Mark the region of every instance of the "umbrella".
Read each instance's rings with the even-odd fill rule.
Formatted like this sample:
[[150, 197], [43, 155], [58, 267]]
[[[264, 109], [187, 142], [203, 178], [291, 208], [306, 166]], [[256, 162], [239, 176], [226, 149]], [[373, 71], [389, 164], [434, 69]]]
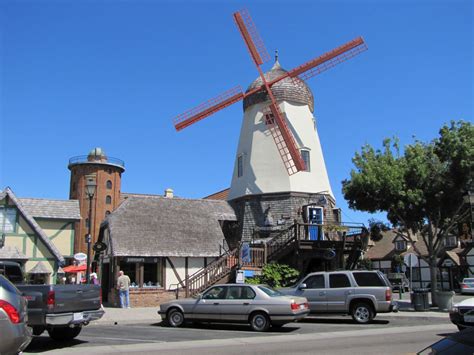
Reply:
[[64, 272], [67, 273], [73, 273], [82, 272], [86, 271], [86, 265], [84, 264], [80, 265], [70, 265], [63, 268]]

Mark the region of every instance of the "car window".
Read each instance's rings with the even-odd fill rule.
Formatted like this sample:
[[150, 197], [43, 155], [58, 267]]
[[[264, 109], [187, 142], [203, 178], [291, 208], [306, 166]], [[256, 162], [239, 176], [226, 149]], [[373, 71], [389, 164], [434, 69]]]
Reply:
[[203, 294], [203, 299], [223, 299], [225, 298], [226, 288], [228, 287], [222, 286], [215, 286], [217, 287], [213, 287]]
[[351, 287], [351, 285], [348, 277], [344, 274], [330, 274], [329, 277], [330, 284], [330, 288], [338, 288]]
[[0, 288], [5, 289], [7, 292], [11, 292], [16, 294], [20, 294], [19, 290], [9, 281], [4, 276], [0, 275]]
[[315, 275], [307, 278], [303, 283], [305, 283], [308, 289], [320, 289], [325, 288], [325, 282], [324, 275]]
[[258, 286], [258, 288], [266, 294], [271, 297], [277, 297], [282, 296], [284, 295], [280, 292], [272, 289], [266, 286]]
[[227, 293], [227, 299], [253, 299], [256, 295], [254, 291], [249, 287], [243, 286], [230, 286]]
[[474, 283], [474, 278], [467, 278], [463, 279], [463, 282], [466, 283]]
[[355, 279], [357, 284], [362, 287], [367, 286], [375, 287], [380, 286], [385, 286], [385, 285], [384, 281], [380, 278], [378, 274], [374, 272], [354, 272], [353, 275]]

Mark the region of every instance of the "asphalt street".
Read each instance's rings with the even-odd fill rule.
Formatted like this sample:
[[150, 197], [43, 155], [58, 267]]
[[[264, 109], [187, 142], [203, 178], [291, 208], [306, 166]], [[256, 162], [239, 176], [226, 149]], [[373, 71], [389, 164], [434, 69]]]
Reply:
[[163, 327], [158, 323], [103, 325], [90, 325], [84, 328], [80, 335], [71, 342], [55, 342], [46, 335], [36, 337], [24, 353], [64, 354], [77, 352], [90, 354], [109, 353], [171, 353], [175, 354], [184, 353], [202, 354], [217, 353], [236, 354], [243, 353], [264, 353], [281, 354], [316, 353], [347, 354], [348, 350], [353, 354], [400, 354], [415, 353], [431, 343], [440, 339], [440, 335], [454, 332], [458, 330], [445, 318], [413, 317], [384, 317], [380, 314], [372, 324], [366, 325], [354, 324], [349, 316], [308, 317], [301, 322], [288, 324], [279, 329], [273, 329], [265, 333], [257, 333], [250, 330], [248, 325], [198, 324], [176, 329]]

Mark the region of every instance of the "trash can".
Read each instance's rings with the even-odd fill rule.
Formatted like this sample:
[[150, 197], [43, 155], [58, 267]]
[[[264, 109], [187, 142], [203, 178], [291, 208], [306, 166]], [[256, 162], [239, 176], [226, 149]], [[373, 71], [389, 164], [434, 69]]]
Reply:
[[430, 309], [429, 299], [428, 295], [429, 293], [429, 289], [421, 288], [417, 288], [412, 290], [411, 297], [411, 302], [413, 307], [415, 311], [426, 311]]
[[453, 291], [439, 291], [437, 292], [436, 293], [436, 302], [440, 310], [447, 311], [452, 307], [453, 299], [455, 292]]

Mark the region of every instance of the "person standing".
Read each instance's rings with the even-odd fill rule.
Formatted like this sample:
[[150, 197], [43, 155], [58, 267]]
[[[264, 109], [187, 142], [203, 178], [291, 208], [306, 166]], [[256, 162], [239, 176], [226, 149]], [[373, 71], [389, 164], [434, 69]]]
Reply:
[[119, 276], [117, 280], [117, 289], [119, 290], [120, 302], [121, 308], [130, 308], [129, 295], [130, 279], [126, 274], [125, 276], [123, 271], [119, 271]]

